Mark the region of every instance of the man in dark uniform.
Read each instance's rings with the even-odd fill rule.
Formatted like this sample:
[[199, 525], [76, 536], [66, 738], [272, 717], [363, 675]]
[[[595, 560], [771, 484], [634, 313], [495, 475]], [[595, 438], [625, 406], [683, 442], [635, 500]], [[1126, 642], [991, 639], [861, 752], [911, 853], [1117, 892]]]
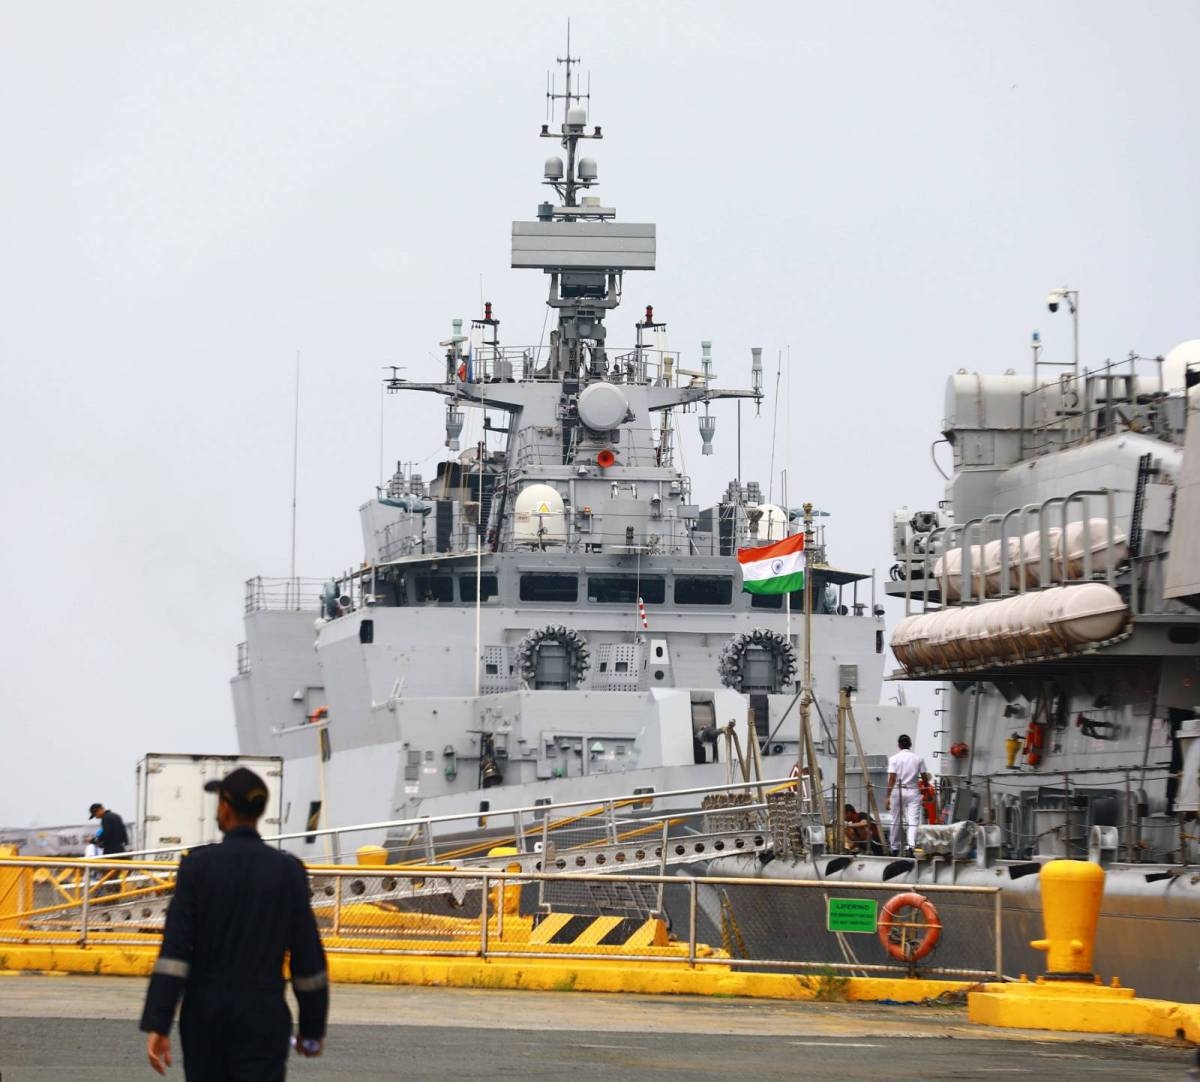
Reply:
[[209, 782], [205, 789], [219, 792], [217, 822], [225, 836], [221, 844], [198, 847], [179, 864], [174, 895], [166, 919], [162, 945], [151, 978], [140, 1026], [148, 1034], [147, 1053], [151, 1067], [161, 1075], [171, 1062], [169, 1033], [177, 1001], [183, 995], [180, 1026], [186, 1079], [193, 1082], [277, 1082], [284, 1079], [292, 1021], [284, 995], [283, 963], [289, 952], [293, 988], [299, 1005], [298, 1053], [316, 1057], [323, 1048], [329, 992], [324, 953], [310, 903], [307, 877], [301, 861], [264, 843], [256, 828], [267, 802], [267, 786], [256, 773], [240, 767], [220, 782]]
[[105, 856], [121, 854], [127, 851], [128, 837], [122, 818], [115, 812], [105, 808], [102, 803], [93, 803], [89, 810], [91, 819], [99, 818], [101, 823], [96, 840]]

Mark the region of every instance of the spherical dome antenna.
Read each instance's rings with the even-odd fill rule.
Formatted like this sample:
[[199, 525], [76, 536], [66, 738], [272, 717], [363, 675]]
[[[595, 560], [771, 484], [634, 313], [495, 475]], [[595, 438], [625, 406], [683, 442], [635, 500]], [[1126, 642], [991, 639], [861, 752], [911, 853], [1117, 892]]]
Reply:
[[563, 178], [564, 167], [562, 159], [556, 156], [545, 159], [544, 174], [545, 179], [557, 180]]
[[584, 157], [579, 160], [577, 168], [578, 179], [582, 181], [593, 181], [597, 179], [597, 164], [594, 158]]

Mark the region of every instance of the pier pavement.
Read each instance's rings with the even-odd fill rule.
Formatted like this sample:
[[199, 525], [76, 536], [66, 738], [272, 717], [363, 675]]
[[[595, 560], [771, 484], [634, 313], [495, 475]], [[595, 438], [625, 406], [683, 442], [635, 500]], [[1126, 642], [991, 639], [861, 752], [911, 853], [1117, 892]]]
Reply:
[[[963, 1006], [905, 1006], [550, 992], [517, 992], [415, 987], [339, 985], [333, 991], [327, 1054], [316, 1060], [293, 1060], [288, 1075], [293, 1082], [343, 1082], [392, 1078], [422, 1082], [493, 1082], [497, 1079], [648, 1082], [671, 1079], [756, 1079], [921, 1080], [1005, 1077], [1054, 1078], [1056, 1082], [1109, 1077], [1126, 1081], [1184, 1078], [1192, 1051], [1181, 1045], [1073, 1034], [994, 1029], [968, 1024]], [[130, 978], [19, 974], [0, 974], [0, 1082], [118, 1082], [156, 1078], [145, 1062], [143, 1037], [136, 1028], [146, 981]], [[167, 1076], [183, 1080], [178, 1060]]]

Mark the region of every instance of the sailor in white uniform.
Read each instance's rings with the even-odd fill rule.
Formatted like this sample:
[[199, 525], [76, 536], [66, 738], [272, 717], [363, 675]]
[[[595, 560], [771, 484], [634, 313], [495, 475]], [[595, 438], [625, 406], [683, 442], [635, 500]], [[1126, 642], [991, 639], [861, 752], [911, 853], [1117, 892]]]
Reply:
[[908, 735], [903, 734], [898, 737], [898, 752], [889, 758], [888, 767], [887, 797], [892, 816], [890, 835], [890, 847], [894, 855], [900, 853], [902, 841], [906, 834], [906, 851], [909, 856], [915, 846], [917, 826], [921, 815], [921, 800], [918, 781], [927, 770], [924, 760], [912, 751], [912, 741]]

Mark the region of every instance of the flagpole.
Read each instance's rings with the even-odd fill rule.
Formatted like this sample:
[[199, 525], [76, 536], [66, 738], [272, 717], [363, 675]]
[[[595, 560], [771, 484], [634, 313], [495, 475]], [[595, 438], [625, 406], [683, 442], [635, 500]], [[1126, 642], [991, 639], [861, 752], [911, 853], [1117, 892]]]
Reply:
[[477, 446], [477, 469], [478, 487], [477, 496], [479, 512], [476, 524], [475, 611], [475, 674], [474, 689], [475, 699], [479, 698], [481, 687], [482, 654], [481, 649], [481, 590], [482, 568], [482, 540], [485, 524], [482, 520], [483, 498], [483, 460], [485, 452], [485, 442], [481, 439]]
[[[781, 481], [782, 495], [785, 520], [785, 536], [790, 536], [790, 514], [787, 501], [787, 468], [782, 471]], [[790, 601], [791, 591], [789, 590], [785, 595], [786, 637], [790, 645], [792, 632], [791, 611]], [[805, 577], [807, 580], [807, 563], [805, 569], [806, 573]]]
[[[823, 827], [827, 827], [828, 823], [824, 800], [823, 787], [811, 732], [811, 706], [813, 701], [811, 640], [812, 620], [812, 589], [811, 564], [814, 539], [813, 526], [813, 505], [809, 501], [803, 504], [804, 524], [804, 581], [803, 585], [805, 638], [803, 680], [800, 703], [800, 730], [798, 746], [798, 762], [802, 751], [807, 760], [813, 796]], [[797, 792], [797, 802], [801, 801], [803, 786], [803, 776], [798, 779]]]

